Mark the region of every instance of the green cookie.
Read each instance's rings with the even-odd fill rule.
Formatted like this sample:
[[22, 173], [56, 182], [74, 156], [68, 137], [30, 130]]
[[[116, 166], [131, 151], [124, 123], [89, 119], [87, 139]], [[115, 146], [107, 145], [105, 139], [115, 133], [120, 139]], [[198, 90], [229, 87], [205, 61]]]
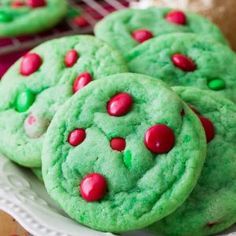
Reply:
[[[149, 225], [171, 213], [184, 202], [194, 187], [199, 176], [205, 157], [206, 146], [205, 135], [198, 119], [190, 109], [178, 98], [174, 92], [161, 82], [146, 76], [137, 74], [117, 74], [92, 83], [70, 99], [56, 114], [48, 130], [44, 144], [42, 157], [43, 167], [43, 176], [47, 190], [53, 199], [65, 210], [67, 214], [80, 223], [95, 229], [103, 231], [120, 232], [139, 229]], [[183, 108], [186, 115], [182, 117]]]
[[128, 56], [130, 71], [145, 74], [161, 79], [171, 86], [176, 86], [176, 85], [197, 87], [203, 89], [215, 91], [216, 95], [221, 94], [236, 102], [236, 54], [228, 47], [206, 39], [193, 34], [180, 34], [170, 34], [152, 40], [134, 49]]
[[[155, 224], [151, 227], [153, 231], [161, 232], [165, 235], [176, 236], [190, 236], [213, 235], [227, 228], [236, 222], [236, 170], [236, 105], [220, 96], [215, 96], [215, 93], [200, 90], [193, 88], [176, 88], [175, 89], [182, 99], [192, 106], [196, 111], [200, 113], [200, 117], [205, 116], [208, 120], [202, 118], [205, 125], [206, 131], [208, 138], [208, 148], [206, 162], [204, 166], [203, 171], [196, 187], [186, 202], [174, 213], [163, 220]], [[213, 124], [213, 130], [211, 124]]]
[[130, 9], [117, 12], [110, 15], [96, 25], [95, 29], [95, 33], [97, 37], [107, 42], [115, 48], [121, 51], [124, 56], [127, 56], [129, 51], [145, 41], [149, 40], [151, 38], [171, 33], [179, 32], [188, 33], [196, 33], [204, 37], [210, 37], [222, 43], [227, 44], [226, 40], [220, 30], [213, 23], [202, 17], [193, 13], [185, 13], [180, 11], [172, 10], [169, 8], [153, 8], [141, 10], [139, 9]]
[[40, 167], [41, 163], [41, 148], [44, 135], [51, 120], [60, 105], [64, 103], [70, 96], [85, 86], [91, 81], [113, 74], [127, 71], [126, 65], [120, 55], [103, 42], [91, 36], [71, 36], [47, 42], [28, 53], [22, 58], [9, 70], [0, 83], [0, 92], [1, 96], [0, 103], [0, 152], [17, 163], [29, 167]]
[[67, 9], [67, 2], [64, 0], [0, 0], [0, 36], [7, 37], [32, 34], [43, 31], [49, 29], [53, 27], [66, 15]]

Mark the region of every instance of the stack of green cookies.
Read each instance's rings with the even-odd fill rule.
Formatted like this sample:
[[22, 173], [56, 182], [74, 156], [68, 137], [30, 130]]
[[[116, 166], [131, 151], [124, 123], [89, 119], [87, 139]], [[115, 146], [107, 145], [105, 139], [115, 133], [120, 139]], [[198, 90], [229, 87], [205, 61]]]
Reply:
[[207, 20], [194, 14], [168, 9], [153, 8], [144, 10], [126, 10], [112, 14], [99, 23], [95, 30], [96, 37], [90, 36], [72, 36], [47, 42], [39, 46], [20, 59], [6, 74], [0, 83], [0, 132], [0, 153], [20, 165], [31, 168], [44, 182], [49, 194], [72, 219], [95, 230], [118, 233], [142, 229], [158, 234], [175, 236], [204, 235], [213, 235], [226, 229], [236, 222], [236, 171], [236, 92], [236, 55], [228, 46], [220, 30]]

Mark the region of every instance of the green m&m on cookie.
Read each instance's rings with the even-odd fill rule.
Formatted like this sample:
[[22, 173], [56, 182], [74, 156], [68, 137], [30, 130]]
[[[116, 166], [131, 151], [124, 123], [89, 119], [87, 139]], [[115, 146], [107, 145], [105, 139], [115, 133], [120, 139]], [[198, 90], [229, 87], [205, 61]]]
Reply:
[[2, 13], [0, 9], [0, 23], [3, 22], [9, 22], [13, 20], [12, 16], [10, 14], [3, 12]]
[[35, 96], [30, 90], [26, 89], [26, 90], [18, 94], [16, 101], [16, 110], [19, 112], [24, 112], [28, 110], [35, 100]]

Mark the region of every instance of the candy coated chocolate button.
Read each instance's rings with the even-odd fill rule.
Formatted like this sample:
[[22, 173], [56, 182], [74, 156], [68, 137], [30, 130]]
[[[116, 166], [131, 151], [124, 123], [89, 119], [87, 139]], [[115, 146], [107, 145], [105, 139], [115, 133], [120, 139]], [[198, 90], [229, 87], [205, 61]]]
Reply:
[[0, 22], [5, 22], [3, 23], [10, 22], [14, 19], [13, 18], [10, 14], [4, 12], [0, 12]]
[[131, 109], [133, 102], [133, 100], [131, 96], [127, 93], [120, 93], [111, 98], [107, 105], [107, 110], [109, 114], [109, 115], [114, 116], [122, 116], [129, 112]]
[[153, 126], [148, 129], [145, 134], [144, 142], [147, 148], [152, 152], [157, 154], [166, 153], [170, 151], [174, 145], [175, 141], [175, 137], [172, 129], [170, 128], [166, 125], [162, 124], [158, 124], [158, 125]]
[[34, 125], [32, 124], [36, 123], [36, 118], [32, 115], [30, 115], [27, 119], [27, 123], [30, 125]]
[[19, 93], [16, 99], [16, 110], [19, 112], [24, 112], [29, 109], [29, 108], [33, 103], [35, 100], [35, 94], [34, 94], [29, 90], [28, 89], [23, 92]]
[[73, 19], [73, 23], [77, 26], [83, 28], [89, 26], [89, 23], [85, 18], [81, 16], [78, 16]]
[[25, 76], [29, 76], [30, 75], [38, 70], [42, 63], [42, 59], [41, 58], [38, 54], [34, 53], [27, 53], [22, 59], [20, 66], [20, 73]]
[[70, 133], [68, 137], [68, 142], [73, 146], [77, 146], [83, 142], [86, 137], [86, 133], [84, 129], [80, 128], [81, 129], [76, 129], [71, 132]]
[[125, 148], [126, 147], [126, 143], [125, 139], [121, 138], [114, 138], [110, 141], [110, 145], [113, 150], [119, 151], [123, 151]]
[[77, 61], [79, 56], [76, 50], [71, 50], [69, 51], [68, 51], [65, 57], [65, 60], [64, 61], [66, 66], [68, 67], [72, 67]]
[[193, 60], [182, 54], [176, 54], [172, 56], [172, 61], [175, 66], [184, 71], [189, 72], [196, 70], [196, 65], [193, 61]]
[[153, 36], [152, 32], [149, 31], [145, 29], [139, 29], [141, 30], [137, 30], [132, 33], [132, 36], [137, 42], [142, 43], [152, 38], [153, 38]]
[[26, 134], [29, 138], [36, 139], [34, 138], [39, 138], [46, 132], [48, 127], [50, 123], [50, 121], [49, 120], [44, 118], [45, 117], [36, 117], [35, 115], [31, 114], [26, 118], [26, 119], [24, 123], [24, 129]]
[[85, 72], [81, 74], [76, 78], [75, 82], [74, 80], [73, 89], [73, 93], [75, 93], [80, 90], [80, 89], [84, 87], [92, 81], [92, 77], [90, 73], [86, 72]]
[[106, 193], [107, 189], [107, 183], [105, 177], [98, 173], [91, 173], [84, 177], [80, 185], [80, 193], [83, 199], [87, 201], [87, 202], [91, 202], [98, 201], [102, 199]]
[[28, 6], [33, 8], [42, 7], [46, 5], [46, 0], [26, 0], [26, 3]]
[[26, 5], [25, 4], [22, 0], [16, 0], [12, 2], [11, 5], [13, 8], [18, 8]]
[[205, 117], [201, 116], [199, 116], [199, 118], [202, 124], [205, 131], [206, 137], [208, 143], [213, 139], [215, 135], [215, 131], [214, 126], [210, 120]]
[[216, 80], [212, 80], [208, 82], [208, 87], [213, 90], [221, 90], [225, 88], [225, 82], [221, 79], [214, 79]]
[[186, 23], [187, 22], [185, 13], [181, 11], [172, 11], [168, 13], [166, 17], [166, 20], [172, 23], [180, 25], [185, 25]]

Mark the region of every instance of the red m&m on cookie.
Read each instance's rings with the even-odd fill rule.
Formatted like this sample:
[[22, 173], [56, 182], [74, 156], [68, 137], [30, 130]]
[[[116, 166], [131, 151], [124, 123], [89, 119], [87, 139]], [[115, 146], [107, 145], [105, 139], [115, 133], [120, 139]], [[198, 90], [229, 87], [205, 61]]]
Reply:
[[80, 185], [80, 193], [83, 199], [87, 201], [87, 202], [91, 202], [98, 201], [102, 199], [106, 193], [107, 189], [107, 184], [106, 180], [104, 176], [98, 173], [91, 173], [84, 177]]
[[186, 16], [184, 12], [175, 10], [170, 12], [166, 15], [166, 20], [174, 24], [183, 25], [185, 25], [187, 22]]
[[208, 143], [213, 139], [215, 135], [215, 131], [214, 126], [211, 121], [207, 118], [202, 116], [199, 116], [199, 118], [202, 124], [205, 131], [206, 137]]
[[27, 53], [22, 59], [20, 66], [20, 73], [25, 76], [28, 76], [32, 74], [37, 71], [40, 67], [42, 63], [42, 59], [41, 58], [38, 54], [34, 53]]
[[153, 36], [153, 35], [151, 31], [144, 29], [140, 29], [135, 31], [132, 33], [133, 40], [134, 38], [137, 42], [142, 43], [154, 37]]
[[48, 127], [51, 121], [44, 117], [41, 117], [31, 114], [25, 119], [24, 126], [24, 128], [25, 132], [28, 137], [33, 139], [38, 138], [39, 138], [46, 132]]
[[84, 129], [80, 128], [78, 129], [74, 129], [76, 130], [71, 131], [68, 137], [68, 142], [71, 144], [69, 145], [76, 146], [77, 146], [83, 142], [86, 137], [86, 133]]
[[175, 66], [182, 70], [187, 72], [191, 72], [195, 70], [196, 70], [196, 65], [193, 60], [185, 55], [181, 54], [176, 54], [172, 56], [172, 61]]
[[71, 50], [67, 52], [65, 56], [64, 62], [67, 67], [72, 67], [77, 61], [79, 57], [79, 56], [76, 50]]
[[132, 96], [127, 93], [119, 93], [110, 99], [110, 100], [107, 104], [107, 111], [109, 115], [114, 116], [122, 116], [126, 114], [130, 111], [132, 107], [133, 101]]
[[12, 8], [18, 8], [26, 5], [25, 4], [22, 0], [16, 0], [11, 3]]
[[73, 93], [75, 93], [84, 87], [92, 81], [92, 77], [90, 73], [86, 72], [85, 72], [81, 74], [76, 78], [75, 82], [74, 80], [73, 89]]
[[41, 7], [45, 6], [47, 4], [46, 1], [47, 0], [26, 0], [26, 4], [30, 7], [34, 8]]
[[113, 150], [120, 151], [120, 152], [124, 150], [126, 146], [126, 142], [125, 139], [118, 137], [116, 138], [111, 139], [110, 144], [110, 145]]
[[170, 151], [173, 147], [175, 142], [175, 136], [173, 130], [166, 125], [164, 124], [158, 124], [151, 127], [146, 131], [144, 139], [144, 142], [147, 148], [152, 152], [158, 154], [166, 153]]

